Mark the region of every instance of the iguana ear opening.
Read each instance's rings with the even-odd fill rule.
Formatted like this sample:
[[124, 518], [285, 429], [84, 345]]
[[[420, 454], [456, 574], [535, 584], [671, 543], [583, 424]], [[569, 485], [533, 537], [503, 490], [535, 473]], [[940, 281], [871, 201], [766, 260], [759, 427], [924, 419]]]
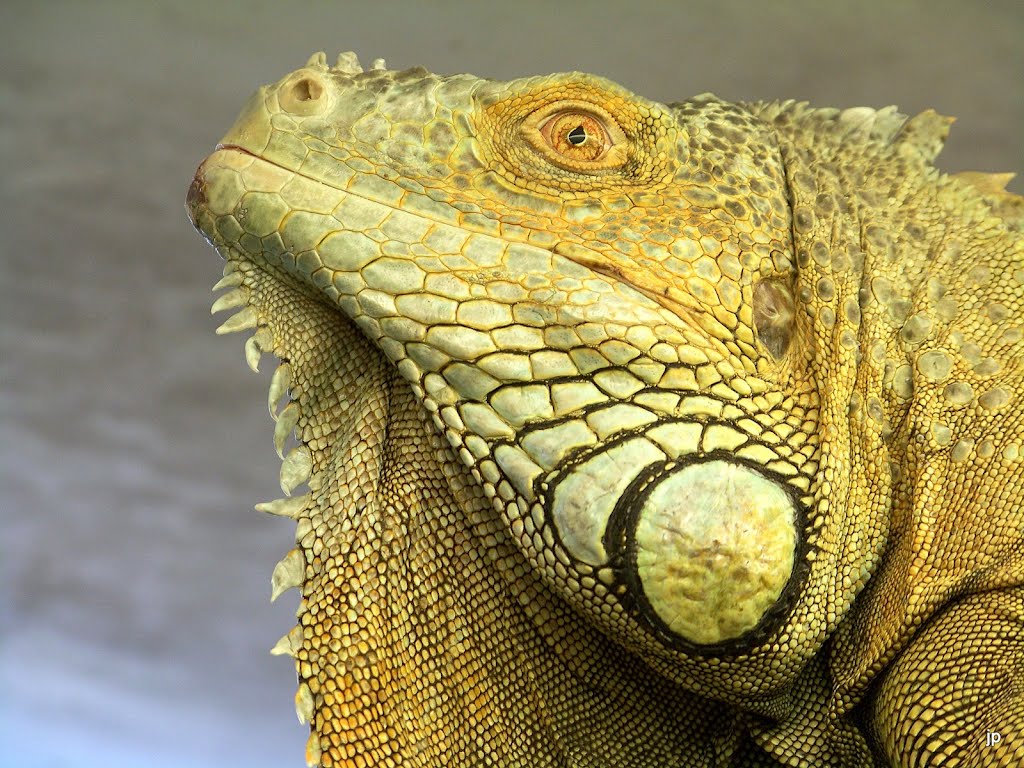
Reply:
[[780, 278], [768, 278], [758, 282], [754, 289], [753, 302], [753, 320], [758, 340], [767, 352], [776, 360], [783, 358], [789, 349], [793, 334], [795, 314], [792, 289]]

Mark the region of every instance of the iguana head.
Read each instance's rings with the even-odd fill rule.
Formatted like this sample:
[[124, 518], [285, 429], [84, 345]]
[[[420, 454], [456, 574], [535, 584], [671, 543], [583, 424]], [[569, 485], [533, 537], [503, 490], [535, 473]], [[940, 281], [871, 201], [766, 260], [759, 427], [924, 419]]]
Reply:
[[[499, 83], [464, 75], [443, 78], [419, 69], [362, 71], [348, 54], [330, 69], [320, 53], [301, 69], [258, 92], [198, 173], [189, 195], [189, 215], [239, 275], [242, 292], [227, 304], [249, 304], [229, 329], [257, 326], [277, 338], [303, 335], [304, 316], [255, 306], [248, 291], [253, 273], [295, 285], [356, 325], [399, 372], [502, 518], [508, 534], [550, 589], [648, 664], [694, 691], [734, 700], [780, 691], [821, 645], [865, 582], [879, 549], [889, 470], [879, 424], [849, 416], [860, 355], [857, 344], [859, 265], [848, 257], [837, 273], [798, 269], [799, 259], [822, 262], [805, 233], [815, 215], [841, 215], [840, 204], [810, 190], [796, 150], [781, 146], [773, 121], [789, 119], [781, 107], [768, 117], [705, 95], [673, 106], [648, 101], [600, 77], [573, 73]], [[300, 343], [333, 346], [337, 338], [314, 337]]]

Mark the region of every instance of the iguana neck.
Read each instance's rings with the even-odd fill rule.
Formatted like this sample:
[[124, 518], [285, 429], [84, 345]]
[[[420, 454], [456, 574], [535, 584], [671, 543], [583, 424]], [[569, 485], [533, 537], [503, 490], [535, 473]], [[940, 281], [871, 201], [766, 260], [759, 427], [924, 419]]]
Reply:
[[[296, 712], [312, 726], [307, 758], [316, 759], [323, 739], [342, 733], [365, 737], [361, 748], [376, 740], [400, 744], [407, 757], [440, 761], [454, 752], [486, 758], [473, 734], [484, 729], [512, 756], [525, 761], [560, 761], [571, 755], [624, 763], [640, 750], [664, 756], [665, 764], [686, 745], [715, 742], [740, 714], [718, 703], [701, 704], [717, 716], [682, 728], [695, 697], [655, 675], [580, 617], [539, 581], [507, 534], [507, 526], [467, 467], [441, 437], [407, 383], [359, 329], [292, 278], [231, 255], [227, 272], [241, 274], [265, 347], [283, 361], [271, 389], [271, 411], [282, 425], [294, 426], [299, 443], [285, 458], [281, 483], [290, 490], [295, 478], [289, 462], [304, 466], [309, 492], [260, 507], [296, 518], [296, 548], [274, 569], [274, 597], [288, 587], [301, 588], [298, 624], [273, 651], [294, 656], [299, 679]], [[615, 725], [625, 716], [645, 726], [623, 736]], [[452, 727], [468, 719], [477, 722], [476, 728]], [[288, 404], [277, 414], [280, 396], [287, 392]]]
[[[989, 468], [975, 473], [973, 490], [959, 489], [960, 494], [988, 495], [985, 477], [997, 471], [1002, 451], [1018, 451], [1015, 445], [1000, 446], [997, 435], [1013, 434], [1010, 392], [1020, 391], [1022, 371], [1011, 350], [1020, 340], [1024, 328], [1000, 301], [990, 254], [1019, 254], [1011, 220], [999, 215], [998, 207], [1009, 203], [986, 192], [974, 179], [944, 176], [931, 165], [951, 122], [929, 111], [905, 122], [844, 126], [833, 111], [792, 108], [779, 114], [780, 142], [793, 209], [793, 234], [798, 272], [793, 287], [799, 338], [809, 344], [802, 359], [818, 382], [823, 402], [823, 436], [826, 452], [843, 455], [848, 491], [832, 494], [857, 512], [858, 548], [864, 559], [849, 564], [868, 589], [833, 638], [833, 667], [846, 671], [835, 683], [833, 702], [838, 712], [850, 709], [863, 694], [877, 669], [894, 656], [928, 614], [956, 593], [1010, 583], [999, 547], [991, 547], [986, 580], [962, 581], [979, 566], [949, 554], [980, 552], [984, 547], [953, 540], [979, 535], [970, 530], [937, 525], [943, 507], [954, 520], [958, 504], [942, 490], [947, 477], [965, 462]], [[1012, 514], [995, 495], [989, 502], [993, 520]], [[1024, 282], [1021, 269], [1002, 278]], [[847, 424], [846, 434], [834, 425]]]

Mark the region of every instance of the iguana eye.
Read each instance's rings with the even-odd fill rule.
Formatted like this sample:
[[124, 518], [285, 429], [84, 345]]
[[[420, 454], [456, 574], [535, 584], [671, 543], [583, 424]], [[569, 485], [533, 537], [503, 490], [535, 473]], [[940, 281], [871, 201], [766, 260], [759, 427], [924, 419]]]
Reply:
[[549, 162], [563, 169], [582, 172], [612, 169], [622, 165], [628, 157], [626, 136], [612, 117], [600, 107], [580, 102], [564, 101], [550, 105], [530, 115], [523, 123], [523, 136]]
[[541, 134], [545, 138], [552, 149], [569, 159], [588, 161], [598, 160], [610, 147], [610, 138], [601, 123], [591, 115], [570, 112], [557, 114], [548, 119], [539, 129]]

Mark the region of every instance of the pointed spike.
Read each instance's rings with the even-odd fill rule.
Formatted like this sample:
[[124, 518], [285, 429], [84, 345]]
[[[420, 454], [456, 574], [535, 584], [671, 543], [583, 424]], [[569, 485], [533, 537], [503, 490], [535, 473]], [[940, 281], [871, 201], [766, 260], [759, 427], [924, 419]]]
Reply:
[[258, 328], [253, 337], [257, 342], [262, 352], [273, 352], [273, 334], [269, 327], [263, 326]]
[[289, 551], [283, 559], [275, 566], [271, 579], [271, 602], [275, 601], [284, 592], [289, 589], [300, 587], [303, 581], [305, 570], [305, 559], [301, 551], [296, 548]]
[[258, 368], [261, 357], [261, 349], [255, 335], [246, 340], [244, 347], [244, 353], [247, 365], [254, 372], [258, 372]]
[[241, 285], [244, 279], [244, 274], [240, 272], [235, 272], [233, 271], [223, 276], [211, 289], [214, 292], [231, 287], [237, 287]]
[[263, 326], [257, 329], [253, 336], [248, 339], [245, 346], [245, 355], [247, 363], [254, 372], [258, 372], [258, 368], [261, 352], [273, 352], [273, 335], [269, 327]]
[[314, 530], [311, 520], [307, 517], [303, 517], [298, 519], [295, 532], [295, 539], [296, 543], [301, 544], [303, 539]]
[[296, 653], [290, 644], [288, 635], [283, 635], [270, 650], [270, 654], [275, 656], [286, 655], [295, 658]]
[[887, 142], [891, 140], [893, 136], [902, 126], [906, 120], [906, 116], [899, 112], [896, 106], [890, 105], [877, 110], [872, 133], [872, 137], [881, 141]]
[[218, 297], [211, 308], [211, 314], [215, 314], [219, 312], [238, 307], [245, 306], [248, 302], [250, 295], [248, 290], [244, 288], [238, 288]]
[[908, 119], [893, 137], [893, 143], [900, 143], [915, 150], [927, 161], [934, 161], [941, 151], [948, 136], [951, 125], [955, 122], [955, 118], [941, 115], [933, 110], [928, 109]]
[[220, 335], [256, 328], [258, 320], [256, 310], [250, 306], [247, 306], [224, 322], [215, 332]]
[[262, 502], [255, 505], [256, 510], [262, 512], [293, 519], [297, 519], [300, 514], [307, 506], [311, 499], [311, 494], [308, 493], [301, 496], [287, 497], [267, 502]]
[[1006, 187], [1016, 174], [1012, 173], [989, 173], [974, 171], [965, 171], [953, 174], [953, 176], [971, 185], [984, 194], [995, 194], [1004, 192]]
[[270, 385], [268, 395], [268, 407], [272, 418], [277, 419], [276, 405], [287, 392], [291, 385], [291, 369], [290, 365], [286, 363], [281, 363], [273, 374]]
[[363, 72], [362, 67], [355, 52], [348, 51], [339, 53], [336, 61], [335, 68], [336, 70], [345, 74], [359, 74]]
[[384, 58], [375, 58], [371, 64], [370, 71], [382, 71], [386, 70], [386, 62]]
[[846, 135], [855, 135], [861, 133], [867, 135], [874, 123], [876, 116], [876, 112], [873, 108], [862, 106], [849, 108], [844, 110], [839, 114], [838, 119], [846, 128]]
[[321, 765], [322, 753], [322, 749], [319, 736], [315, 731], [311, 731], [306, 743], [305, 754], [306, 764], [307, 768], [316, 768]]
[[299, 405], [295, 402], [289, 402], [287, 406], [278, 414], [278, 419], [274, 431], [274, 443], [278, 456], [283, 459], [283, 452], [284, 446], [297, 424], [300, 416]]
[[296, 713], [300, 723], [305, 724], [311, 720], [313, 715], [314, 701], [313, 695], [308, 685], [304, 682], [299, 684], [295, 697], [295, 703]]
[[302, 628], [299, 626], [295, 626], [285, 635], [280, 638], [270, 652], [273, 655], [287, 655], [294, 658], [301, 647], [303, 637]]
[[282, 463], [280, 474], [280, 484], [285, 494], [290, 496], [293, 489], [310, 478], [312, 467], [312, 459], [309, 449], [303, 445], [291, 450]]
[[997, 191], [1001, 192], [1005, 192], [1008, 185], [1018, 174], [1015, 172], [1007, 172], [1003, 173], [992, 173], [988, 174], [990, 182]]

